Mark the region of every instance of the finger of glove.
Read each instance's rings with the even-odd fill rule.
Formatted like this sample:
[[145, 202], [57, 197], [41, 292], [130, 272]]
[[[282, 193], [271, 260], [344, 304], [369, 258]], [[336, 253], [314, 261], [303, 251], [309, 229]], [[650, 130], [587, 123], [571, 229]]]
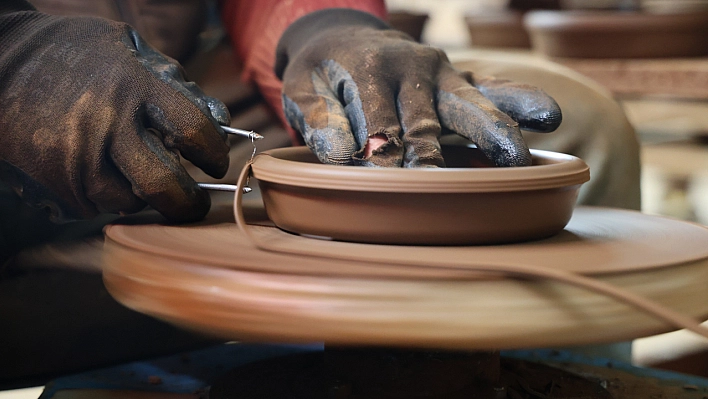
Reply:
[[[230, 124], [230, 115], [227, 107], [222, 102], [215, 98], [206, 95], [196, 83], [187, 80], [184, 70], [180, 64], [175, 60], [164, 55], [150, 46], [137, 32], [131, 29], [128, 33], [130, 41], [126, 44], [134, 51], [139, 62], [150, 72], [159, 79], [167, 84], [175, 90], [181, 93], [206, 115], [211, 117], [215, 126]], [[220, 135], [226, 141], [226, 134], [220, 129], [218, 129]]]
[[531, 164], [531, 156], [518, 127], [518, 123], [497, 108], [474, 87], [470, 84], [471, 76], [450, 69], [441, 72], [437, 95], [437, 105], [438, 115], [443, 126], [474, 142], [481, 151], [497, 166], [526, 166]]
[[223, 177], [227, 172], [229, 165], [229, 147], [220, 134], [220, 129], [213, 124], [209, 118], [189, 101], [178, 93], [156, 90], [154, 101], [145, 106], [146, 119], [144, 122], [146, 127], [153, 128], [161, 134], [164, 146], [170, 150], [178, 150], [182, 156], [211, 176], [217, 178]]
[[498, 108], [520, 124], [522, 129], [538, 132], [551, 132], [557, 129], [562, 120], [562, 113], [556, 101], [542, 90], [530, 85], [516, 83], [506, 80], [490, 78], [484, 78], [473, 81], [476, 88]]
[[143, 209], [148, 204], [134, 194], [131, 182], [113, 165], [109, 159], [103, 159], [98, 162], [101, 166], [97, 171], [90, 176], [85, 187], [85, 194], [87, 199], [93, 203], [100, 212], [115, 213], [124, 213], [128, 214], [137, 212]]
[[423, 83], [414, 83], [407, 82], [402, 84], [398, 97], [398, 112], [403, 130], [402, 139], [405, 150], [403, 160], [403, 167], [444, 167], [445, 163], [441, 151], [439, 140], [441, 129], [434, 103], [434, 89], [431, 83], [421, 80]]
[[[344, 110], [351, 124], [353, 134], [360, 148], [353, 156], [354, 161], [357, 165], [379, 167], [401, 167], [403, 160], [404, 146], [400, 136], [402, 131], [398, 117], [395, 95], [390, 83], [375, 74], [363, 73], [355, 79], [345, 68], [333, 61], [323, 63], [323, 74], [328, 77], [331, 91], [338, 93], [339, 101], [345, 105]], [[359, 89], [364, 86], [366, 90]]]
[[[99, 212], [93, 204], [87, 204], [84, 199], [75, 195], [66, 195], [67, 184], [61, 184], [57, 187], [53, 184], [62, 179], [51, 178], [42, 182], [26, 173], [23, 169], [6, 160], [0, 159], [0, 181], [10, 188], [28, 204], [35, 208], [45, 210], [52, 221], [62, 223], [83, 219], [94, 218]], [[44, 172], [37, 176], [40, 179], [46, 179], [48, 173]]]
[[200, 99], [205, 102], [211, 116], [216, 120], [219, 125], [227, 126], [230, 125], [230, 114], [225, 104], [216, 98], [206, 95], [197, 84], [191, 81], [182, 81], [181, 83], [196, 99]]
[[285, 117], [290, 125], [301, 134], [306, 144], [316, 155], [321, 162], [328, 164], [348, 165], [352, 163], [352, 156], [359, 148], [353, 136], [350, 122], [338, 97], [319, 74], [312, 72], [309, 77], [288, 75], [284, 75], [283, 106]]
[[133, 193], [171, 221], [182, 222], [195, 221], [204, 217], [210, 208], [210, 198], [207, 192], [201, 190], [179, 162], [179, 156], [164, 147], [160, 135], [151, 129], [139, 128], [136, 135], [123, 135], [116, 137], [110, 149], [111, 158], [120, 171], [131, 184]]

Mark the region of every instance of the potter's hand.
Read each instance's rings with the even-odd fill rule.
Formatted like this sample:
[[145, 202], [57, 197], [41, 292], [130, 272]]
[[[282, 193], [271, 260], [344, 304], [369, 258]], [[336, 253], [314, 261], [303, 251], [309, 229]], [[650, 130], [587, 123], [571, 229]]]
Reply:
[[330, 9], [310, 14], [293, 23], [283, 35], [278, 46], [276, 72], [283, 81], [283, 102], [285, 114], [291, 126], [302, 134], [306, 143], [324, 163], [411, 167], [444, 166], [438, 141], [442, 126], [471, 140], [498, 166], [519, 166], [531, 164], [531, 156], [518, 127], [545, 132], [556, 130], [561, 121], [560, 109], [552, 98], [534, 87], [493, 79], [474, 79], [471, 74], [456, 71], [441, 50], [417, 43], [405, 34], [391, 29], [382, 21], [368, 14], [352, 10]]
[[210, 206], [209, 194], [200, 189], [179, 163], [179, 153], [214, 177], [224, 176], [228, 166], [228, 147], [219, 124], [229, 124], [228, 111], [222, 103], [204, 95], [194, 83], [185, 81], [179, 64], [150, 48], [130, 26], [94, 18], [66, 18], [50, 16], [31, 10], [21, 11], [0, 9], [0, 120], [0, 178], [12, 185], [28, 202], [45, 207], [58, 219], [89, 218], [100, 212], [136, 212], [148, 204], [173, 221], [188, 221], [203, 218]]

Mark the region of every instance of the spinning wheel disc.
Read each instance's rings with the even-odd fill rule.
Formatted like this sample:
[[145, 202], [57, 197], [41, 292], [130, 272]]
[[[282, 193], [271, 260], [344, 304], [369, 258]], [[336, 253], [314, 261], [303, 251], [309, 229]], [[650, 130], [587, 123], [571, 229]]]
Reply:
[[[505, 272], [508, 265], [535, 266], [576, 273], [620, 287], [691, 317], [708, 317], [708, 228], [630, 211], [579, 207], [564, 232], [548, 239], [520, 244], [468, 247], [415, 247], [345, 243], [295, 236], [271, 226], [250, 226], [253, 235], [285, 252], [260, 251], [251, 244], [221, 205], [202, 223], [189, 226], [143, 225], [115, 225], [107, 228], [104, 279], [111, 294], [128, 307], [174, 323], [232, 339], [291, 342], [325, 341], [330, 344], [378, 345], [445, 348], [486, 349], [575, 345], [623, 340], [669, 330], [673, 327], [613, 298], [555, 281], [508, 277]], [[303, 251], [316, 255], [293, 255], [286, 252]]]

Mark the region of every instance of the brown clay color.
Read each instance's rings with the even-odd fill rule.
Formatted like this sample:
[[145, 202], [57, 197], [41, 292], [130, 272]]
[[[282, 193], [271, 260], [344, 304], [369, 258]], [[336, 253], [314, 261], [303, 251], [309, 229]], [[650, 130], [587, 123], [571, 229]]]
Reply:
[[[367, 168], [321, 164], [306, 147], [275, 149], [259, 155], [253, 163], [253, 172], [259, 183], [268, 217], [281, 229], [290, 232], [352, 242], [417, 245], [458, 245], [515, 242], [548, 237], [561, 231], [571, 217], [580, 185], [590, 179], [588, 167], [582, 160], [568, 155], [532, 150], [534, 165], [526, 167], [500, 168], [443, 168], [439, 169]], [[471, 163], [483, 165], [482, 154], [474, 147], [451, 146], [457, 157], [445, 156], [449, 164]]]
[[[234, 222], [231, 202], [216, 202], [206, 221], [189, 226], [143, 225], [115, 225], [107, 228], [104, 282], [113, 296], [128, 307], [180, 325], [230, 339], [276, 342], [326, 342], [330, 344], [403, 346], [408, 347], [484, 349], [560, 346], [620, 341], [677, 328], [627, 304], [624, 299], [570, 284], [580, 277], [584, 282], [616, 287], [700, 320], [708, 316], [708, 230], [704, 227], [629, 211], [579, 207], [563, 232], [544, 240], [509, 245], [440, 247], [372, 245], [322, 240], [290, 234], [269, 225], [248, 225], [246, 234]], [[253, 198], [245, 200], [246, 216], [261, 215]], [[258, 249], [265, 242], [269, 249]]]
[[524, 23], [530, 35], [533, 48], [547, 55], [555, 57], [608, 58], [688, 57], [708, 55], [708, 12], [703, 11], [688, 13], [656, 14], [637, 12], [599, 11], [532, 11], [526, 15]]

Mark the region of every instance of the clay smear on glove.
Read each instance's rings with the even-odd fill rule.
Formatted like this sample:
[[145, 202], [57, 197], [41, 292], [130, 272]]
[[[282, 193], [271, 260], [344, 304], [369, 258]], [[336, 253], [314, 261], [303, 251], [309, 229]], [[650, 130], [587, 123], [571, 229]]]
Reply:
[[353, 154], [352, 158], [357, 165], [372, 167], [400, 167], [403, 159], [403, 154], [404, 148], [403, 143], [399, 137], [398, 132], [394, 130], [391, 130], [369, 136], [363, 148]]
[[366, 143], [363, 154], [365, 159], [371, 157], [374, 153], [376, 151], [385, 144], [389, 142], [389, 141], [384, 134], [378, 133], [380, 134], [375, 134], [370, 137], [369, 138]]

